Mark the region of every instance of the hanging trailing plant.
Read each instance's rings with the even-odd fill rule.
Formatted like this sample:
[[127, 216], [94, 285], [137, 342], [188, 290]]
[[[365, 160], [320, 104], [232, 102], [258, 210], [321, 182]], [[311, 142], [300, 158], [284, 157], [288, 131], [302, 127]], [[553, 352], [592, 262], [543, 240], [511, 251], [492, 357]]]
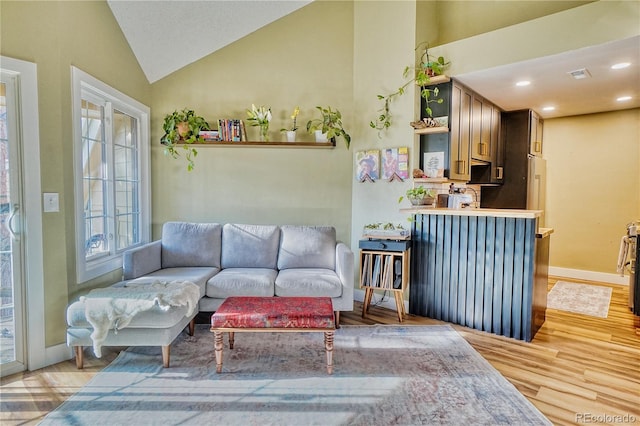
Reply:
[[192, 171], [195, 165], [194, 160], [198, 153], [191, 145], [205, 140], [199, 136], [200, 130], [210, 130], [209, 124], [203, 117], [196, 115], [194, 111], [189, 109], [182, 109], [184, 110], [174, 112], [165, 116], [163, 124], [164, 135], [161, 139], [161, 143], [165, 145], [164, 154], [176, 159], [180, 156], [178, 151], [180, 144], [185, 151], [185, 156], [188, 163], [187, 170]]
[[[432, 111], [429, 105], [433, 102], [442, 103], [444, 99], [438, 98], [439, 91], [437, 87], [431, 88], [428, 86], [430, 82], [430, 77], [441, 75], [450, 63], [445, 60], [442, 56], [435, 58], [428, 54], [428, 43], [424, 52], [416, 62], [415, 66], [406, 66], [403, 73], [403, 78], [408, 80], [394, 92], [386, 95], [377, 95], [377, 99], [383, 102], [383, 106], [379, 109], [380, 113], [376, 119], [370, 122], [370, 127], [379, 131], [379, 137], [381, 131], [388, 129], [392, 124], [390, 108], [392, 101], [399, 96], [403, 95], [409, 86], [420, 86], [420, 96], [424, 99], [426, 104], [425, 113], [428, 117], [432, 117]], [[416, 51], [427, 43], [422, 42], [416, 47]]]

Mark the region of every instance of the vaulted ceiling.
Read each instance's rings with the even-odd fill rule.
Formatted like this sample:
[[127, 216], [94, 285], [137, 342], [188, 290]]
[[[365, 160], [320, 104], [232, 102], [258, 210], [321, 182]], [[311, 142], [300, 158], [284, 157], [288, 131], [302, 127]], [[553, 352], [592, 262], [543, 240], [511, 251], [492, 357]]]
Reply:
[[[640, 36], [605, 44], [456, 76], [461, 81], [505, 110], [532, 108], [546, 118], [584, 114], [640, 107]], [[148, 80], [154, 82], [220, 49], [278, 19], [314, 1], [301, 0], [169, 1], [144, 1], [108, 0], [109, 5]], [[568, 73], [581, 69], [587, 69], [588, 78], [576, 80]], [[614, 70], [611, 66], [621, 62], [630, 62], [629, 68]], [[525, 87], [515, 86], [516, 81], [529, 80], [531, 84]], [[621, 96], [630, 96], [628, 101], [616, 101]], [[554, 106], [555, 110], [545, 111], [544, 106]]]

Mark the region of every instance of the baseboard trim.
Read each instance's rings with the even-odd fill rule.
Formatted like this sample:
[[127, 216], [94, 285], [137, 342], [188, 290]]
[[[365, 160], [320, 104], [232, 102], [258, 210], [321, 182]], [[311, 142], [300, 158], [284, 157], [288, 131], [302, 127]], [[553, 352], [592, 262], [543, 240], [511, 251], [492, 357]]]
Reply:
[[[397, 308], [395, 303], [395, 299], [392, 291], [388, 291], [386, 295], [384, 296], [384, 300], [380, 300], [382, 296], [381, 294], [375, 292], [371, 304], [373, 305], [377, 305], [397, 312]], [[365, 301], [364, 300], [364, 296], [365, 292], [361, 289], [354, 289], [354, 300], [361, 302]], [[409, 310], [409, 304], [406, 300], [404, 301], [405, 307], [405, 311], [408, 312]]]
[[629, 285], [629, 275], [622, 276], [615, 274], [592, 271], [574, 269], [557, 267], [550, 266], [548, 271], [551, 276], [593, 281], [603, 282], [612, 284], [625, 285]]
[[59, 363], [73, 358], [73, 354], [72, 349], [68, 347], [65, 343], [45, 348], [45, 365], [38, 368], [43, 367]]

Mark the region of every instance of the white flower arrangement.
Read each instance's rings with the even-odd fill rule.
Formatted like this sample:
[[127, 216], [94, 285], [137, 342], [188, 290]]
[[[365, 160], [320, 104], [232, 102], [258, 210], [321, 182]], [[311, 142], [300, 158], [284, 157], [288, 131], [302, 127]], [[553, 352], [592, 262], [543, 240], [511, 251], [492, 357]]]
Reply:
[[259, 108], [256, 108], [255, 104], [252, 104], [252, 108], [249, 110], [247, 110], [248, 120], [252, 126], [268, 127], [269, 123], [272, 118], [271, 109], [264, 106], [260, 106]]

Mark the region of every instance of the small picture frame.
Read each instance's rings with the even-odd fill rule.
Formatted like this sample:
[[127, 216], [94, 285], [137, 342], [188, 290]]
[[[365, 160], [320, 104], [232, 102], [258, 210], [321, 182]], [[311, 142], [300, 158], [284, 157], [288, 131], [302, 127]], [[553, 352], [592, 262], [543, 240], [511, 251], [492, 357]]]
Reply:
[[386, 148], [382, 150], [382, 157], [381, 161], [382, 165], [382, 179], [393, 179], [395, 177], [401, 180], [407, 179], [409, 177], [408, 164], [408, 147], [401, 147], [397, 148]]
[[355, 155], [356, 175], [356, 180], [360, 182], [373, 181], [379, 179], [380, 150], [375, 149], [371, 150], [357, 151]]
[[440, 178], [444, 177], [444, 152], [426, 152], [423, 156], [423, 168], [425, 176], [429, 178]]

